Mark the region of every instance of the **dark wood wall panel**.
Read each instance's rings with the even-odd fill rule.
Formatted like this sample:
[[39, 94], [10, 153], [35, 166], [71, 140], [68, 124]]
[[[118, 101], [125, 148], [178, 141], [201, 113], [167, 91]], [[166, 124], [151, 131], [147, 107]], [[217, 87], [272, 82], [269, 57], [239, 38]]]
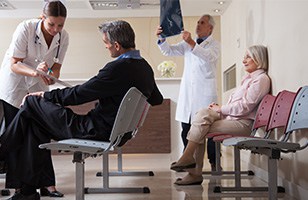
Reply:
[[123, 153], [171, 153], [171, 138], [170, 140], [171, 135], [170, 130], [171, 130], [170, 119], [170, 99], [165, 99], [161, 105], [150, 107], [148, 114], [143, 126], [139, 130], [134, 139], [128, 141], [123, 147]]

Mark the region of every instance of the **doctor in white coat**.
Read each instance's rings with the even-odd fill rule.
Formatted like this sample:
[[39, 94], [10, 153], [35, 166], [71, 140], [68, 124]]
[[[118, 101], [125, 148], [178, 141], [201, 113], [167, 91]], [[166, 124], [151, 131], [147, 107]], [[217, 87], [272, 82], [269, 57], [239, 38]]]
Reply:
[[[204, 15], [197, 21], [196, 32], [197, 37], [196, 40], [192, 39], [191, 33], [187, 31], [182, 31], [182, 41], [177, 44], [171, 45], [166, 42], [165, 38], [161, 38], [160, 34], [164, 31], [159, 26], [155, 34], [159, 37], [158, 46], [164, 56], [184, 56], [185, 63], [184, 64], [184, 70], [179, 93], [178, 103], [176, 111], [176, 120], [182, 122], [182, 134], [181, 134], [184, 146], [185, 148], [187, 144], [186, 138], [191, 124], [192, 118], [196, 112], [214, 102], [217, 102], [216, 70], [217, 61], [220, 55], [220, 45], [211, 35], [215, 25], [213, 17], [209, 15]], [[208, 154], [212, 168], [215, 169], [215, 150], [213, 141], [211, 139], [209, 144], [208, 142]]]
[[[63, 29], [67, 14], [67, 11], [62, 1], [54, 0], [47, 0], [44, 6], [41, 18], [26, 20], [20, 23], [17, 27], [13, 35], [12, 40], [3, 60], [0, 70], [0, 102], [3, 103], [6, 127], [16, 114], [24, 96], [29, 93], [39, 91], [46, 91], [49, 89], [48, 85], [54, 84], [53, 80], [39, 74], [37, 71], [41, 71], [57, 78], [60, 76], [60, 71], [69, 43], [69, 34]], [[11, 199], [22, 199], [19, 192], [21, 184], [14, 170], [18, 162], [18, 158], [16, 158], [15, 152], [12, 152], [7, 160], [8, 168], [6, 176], [6, 188], [15, 188], [17, 192]], [[45, 168], [46, 177], [42, 177], [41, 196], [61, 197], [64, 195], [55, 189], [55, 177], [51, 159]]]

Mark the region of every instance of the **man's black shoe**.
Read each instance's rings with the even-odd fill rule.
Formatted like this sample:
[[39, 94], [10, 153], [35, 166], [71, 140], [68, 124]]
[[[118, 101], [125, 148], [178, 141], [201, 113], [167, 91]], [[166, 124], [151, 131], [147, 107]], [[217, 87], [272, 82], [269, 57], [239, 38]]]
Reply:
[[44, 196], [55, 197], [63, 197], [64, 195], [60, 192], [56, 190], [51, 192], [46, 188], [44, 187], [42, 188], [40, 188], [40, 196]]
[[40, 196], [39, 193], [31, 194], [32, 195], [27, 195], [27, 196], [22, 194], [20, 192], [16, 193], [10, 198], [6, 200], [40, 200]]

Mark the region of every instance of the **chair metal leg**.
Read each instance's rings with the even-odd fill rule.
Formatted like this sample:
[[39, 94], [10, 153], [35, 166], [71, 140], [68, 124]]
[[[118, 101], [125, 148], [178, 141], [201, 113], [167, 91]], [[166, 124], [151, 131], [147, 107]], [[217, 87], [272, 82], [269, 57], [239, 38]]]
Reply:
[[85, 193], [150, 193], [150, 189], [148, 187], [132, 188], [110, 188], [109, 185], [109, 165], [108, 158], [109, 154], [107, 153], [103, 153], [103, 187], [101, 188], [85, 188]]
[[[216, 162], [216, 171], [203, 171], [202, 174], [205, 175], [212, 175], [216, 176], [229, 175], [235, 175], [237, 173], [236, 168], [234, 171], [230, 171], [222, 170], [221, 165], [221, 159], [220, 155], [221, 149], [221, 142], [217, 142], [216, 140], [215, 144], [216, 156], [215, 158]], [[240, 174], [244, 175], [253, 176], [254, 174], [254, 172], [250, 170], [246, 171], [239, 171]], [[236, 162], [234, 159], [234, 163]], [[236, 157], [233, 158], [236, 159]]]
[[76, 179], [76, 200], [84, 200], [84, 193], [85, 195], [84, 188], [84, 160], [85, 158], [83, 153], [79, 152], [74, 152], [74, 156], [73, 161], [75, 163], [76, 167], [76, 175], [75, 173]]
[[268, 179], [269, 188], [268, 192], [269, 196], [269, 200], [276, 200], [277, 198], [277, 165], [277, 159], [274, 159], [269, 157], [268, 162], [268, 174], [269, 172]]
[[[109, 172], [109, 175], [112, 176], [154, 176], [154, 172], [152, 171], [123, 171], [123, 163], [122, 152], [122, 148], [117, 148], [117, 161], [118, 167], [117, 171], [113, 171]], [[97, 172], [96, 176], [103, 176], [103, 173], [101, 172]]]
[[[272, 200], [277, 199], [277, 192], [280, 193], [284, 193], [285, 189], [281, 186], [277, 186], [277, 164], [278, 160], [280, 157], [275, 150], [271, 150], [267, 149], [262, 152], [262, 154], [264, 154], [268, 156], [269, 157], [268, 162], [268, 167], [269, 171], [268, 182], [269, 187], [242, 187], [241, 184], [241, 178], [240, 173], [236, 173], [235, 176], [235, 187], [226, 187], [218, 186], [214, 187], [214, 193], [231, 192], [251, 192], [258, 191], [256, 192], [268, 191], [269, 199]], [[234, 153], [237, 158], [235, 165], [235, 171], [240, 171], [240, 150], [235, 145], [234, 149]]]
[[234, 175], [235, 186], [233, 187], [226, 187], [218, 186], [214, 187], [214, 193], [229, 192], [238, 192], [257, 191], [268, 191], [268, 188], [266, 187], [242, 187], [241, 184], [241, 175], [240, 156], [240, 150], [235, 145], [234, 150], [234, 169], [235, 167], [234, 173], [235, 177]]
[[235, 169], [233, 173], [234, 173], [234, 177], [235, 185], [234, 187], [226, 187], [218, 186], [214, 187], [214, 193], [229, 192], [242, 191], [266, 191], [268, 190], [267, 187], [242, 187], [241, 182], [241, 175], [240, 156], [240, 150], [236, 147], [234, 147], [234, 169]]

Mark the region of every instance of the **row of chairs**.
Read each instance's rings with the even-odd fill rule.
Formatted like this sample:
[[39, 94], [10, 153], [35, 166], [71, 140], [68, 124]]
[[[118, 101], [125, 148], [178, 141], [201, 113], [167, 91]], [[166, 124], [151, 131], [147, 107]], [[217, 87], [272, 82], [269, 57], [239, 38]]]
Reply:
[[[308, 114], [304, 111], [308, 109], [308, 86], [304, 86], [297, 91], [296, 93], [284, 90], [278, 93], [276, 97], [269, 94], [264, 97], [259, 106], [256, 115], [251, 134], [249, 137], [245, 137], [238, 135], [233, 135], [226, 133], [212, 133], [207, 136], [215, 141], [216, 148], [220, 153], [220, 144], [234, 147], [234, 171], [229, 171], [225, 172], [218, 168], [215, 175], [234, 174], [235, 187], [230, 187], [216, 186], [213, 191], [217, 193], [226, 192], [243, 192], [264, 191], [268, 191], [268, 198], [271, 200], [277, 199], [277, 192], [285, 192], [284, 188], [277, 185], [277, 168], [278, 162], [281, 158], [281, 153], [293, 153], [305, 149], [308, 145], [307, 139], [302, 143], [292, 141], [291, 134], [298, 133], [300, 129], [308, 128]], [[243, 149], [251, 151], [252, 153], [264, 155], [268, 157], [268, 187], [243, 187], [241, 184], [241, 174], [255, 175], [252, 171], [241, 171], [240, 160], [240, 150]], [[217, 166], [220, 166], [220, 154], [217, 153], [216, 158]], [[263, 137], [257, 135], [260, 129], [266, 130]]]

